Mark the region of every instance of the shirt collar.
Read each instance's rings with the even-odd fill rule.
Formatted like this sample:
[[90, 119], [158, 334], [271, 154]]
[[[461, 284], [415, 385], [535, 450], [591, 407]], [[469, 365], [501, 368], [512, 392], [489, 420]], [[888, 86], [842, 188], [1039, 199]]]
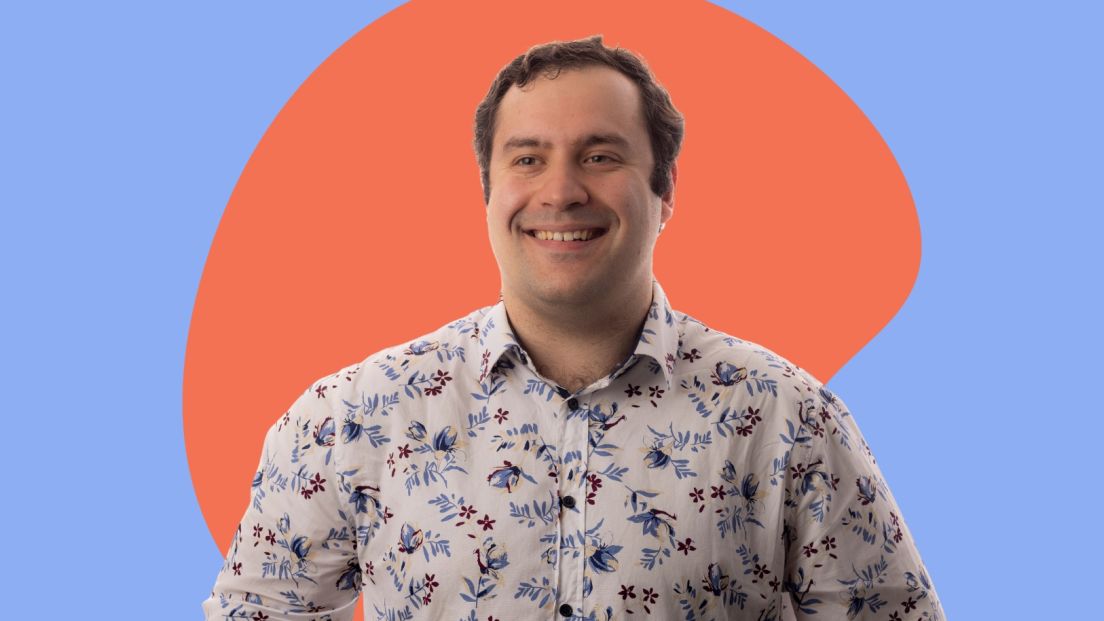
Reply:
[[[657, 281], [653, 281], [653, 291], [652, 300], [634, 352], [625, 365], [617, 369], [613, 375], [619, 374], [630, 366], [633, 361], [642, 357], [651, 358], [662, 372], [667, 385], [667, 390], [671, 389], [674, 379], [674, 369], [678, 356], [680, 337], [677, 323], [665, 293]], [[509, 351], [523, 364], [528, 364], [527, 355], [518, 343], [509, 322], [504, 303], [501, 299], [497, 304], [491, 307], [476, 323], [475, 335], [480, 345], [480, 356], [473, 361], [478, 369], [480, 382], [485, 381], [505, 353]]]
[[478, 369], [478, 376], [480, 383], [484, 382], [504, 354], [512, 349], [518, 357], [524, 361], [526, 356], [517, 341], [508, 320], [504, 302], [500, 299], [498, 303], [491, 307], [476, 323], [476, 333], [480, 346], [480, 357], [473, 361]]
[[680, 340], [679, 326], [665, 293], [657, 281], [653, 281], [653, 298], [634, 353], [633, 357], [646, 356], [652, 358], [661, 370], [667, 383], [667, 391], [672, 387]]

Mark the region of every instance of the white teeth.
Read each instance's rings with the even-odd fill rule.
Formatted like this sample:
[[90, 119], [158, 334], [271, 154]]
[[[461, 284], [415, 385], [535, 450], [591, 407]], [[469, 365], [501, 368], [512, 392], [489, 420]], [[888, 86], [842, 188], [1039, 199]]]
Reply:
[[543, 231], [538, 230], [533, 232], [534, 236], [538, 239], [543, 240], [566, 241], [580, 240], [585, 241], [591, 239], [596, 235], [596, 231], [592, 229], [583, 230], [563, 232]]

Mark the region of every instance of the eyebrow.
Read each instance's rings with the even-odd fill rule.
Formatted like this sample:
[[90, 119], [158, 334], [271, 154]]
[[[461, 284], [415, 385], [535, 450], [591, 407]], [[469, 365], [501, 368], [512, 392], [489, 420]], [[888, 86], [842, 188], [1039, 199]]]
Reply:
[[[619, 134], [613, 133], [602, 133], [600, 134], [591, 134], [573, 142], [573, 146], [582, 147], [589, 147], [599, 145], [609, 145], [624, 148], [629, 146], [628, 140]], [[524, 137], [512, 137], [505, 142], [503, 146], [504, 151], [515, 149], [534, 148], [551, 149], [553, 144], [549, 141], [540, 139], [536, 137], [522, 136]]]

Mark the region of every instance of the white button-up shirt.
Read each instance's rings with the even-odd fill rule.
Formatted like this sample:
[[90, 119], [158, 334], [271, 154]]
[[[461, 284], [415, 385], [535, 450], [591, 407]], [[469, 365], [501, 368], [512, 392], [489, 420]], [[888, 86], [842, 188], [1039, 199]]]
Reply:
[[845, 404], [804, 371], [760, 346], [720, 333], [671, 308], [658, 282], [635, 352], [611, 374], [572, 395], [540, 375], [514, 337], [503, 303], [482, 309], [408, 344], [384, 350], [311, 386], [269, 430], [253, 486], [252, 498], [205, 610], [208, 619], [350, 619], [358, 594], [364, 597], [366, 619], [386, 621], [612, 620], [637, 615], [700, 621], [731, 619], [942, 619], [938, 598], [889, 489]]

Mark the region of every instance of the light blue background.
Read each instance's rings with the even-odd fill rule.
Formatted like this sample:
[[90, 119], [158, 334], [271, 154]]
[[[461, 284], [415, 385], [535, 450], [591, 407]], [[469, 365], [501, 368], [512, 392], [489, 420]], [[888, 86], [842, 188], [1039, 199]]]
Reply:
[[[195, 504], [182, 441], [181, 378], [189, 318], [206, 253], [237, 176], [269, 123], [303, 80], [340, 44], [397, 3], [236, 1], [186, 3], [6, 3], [0, 11], [0, 267], [2, 274], [3, 485], [3, 618], [195, 619], [222, 560]], [[1102, 126], [1100, 11], [1066, 3], [722, 3], [801, 51], [848, 92], [884, 135], [910, 182], [923, 229], [923, 261], [913, 294], [894, 321], [830, 382], [855, 413], [902, 506], [951, 619], [1095, 618], [1096, 558], [1102, 544], [1098, 495], [1101, 331], [1095, 319], [1101, 286]]]

